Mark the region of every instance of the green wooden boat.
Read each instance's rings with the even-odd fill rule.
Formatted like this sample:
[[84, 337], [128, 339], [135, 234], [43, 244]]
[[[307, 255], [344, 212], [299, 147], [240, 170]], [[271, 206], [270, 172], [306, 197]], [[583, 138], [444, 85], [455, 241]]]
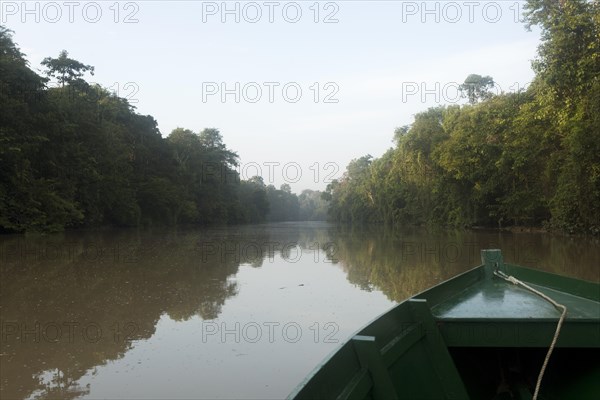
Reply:
[[504, 263], [500, 250], [482, 250], [482, 265], [455, 277], [403, 302], [374, 320], [335, 351], [290, 394], [289, 399], [530, 399], [600, 399], [600, 285]]

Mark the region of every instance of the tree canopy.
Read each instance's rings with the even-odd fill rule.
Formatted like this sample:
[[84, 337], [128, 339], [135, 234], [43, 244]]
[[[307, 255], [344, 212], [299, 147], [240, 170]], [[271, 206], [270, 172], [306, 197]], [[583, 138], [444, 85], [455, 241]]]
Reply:
[[[297, 196], [286, 183], [278, 189], [257, 177], [242, 181], [237, 170], [238, 154], [226, 146], [218, 129], [209, 128], [196, 132], [181, 127], [163, 138], [152, 115], [138, 115], [128, 101], [97, 85], [88, 84], [83, 77], [95, 68], [71, 58], [64, 49], [57, 58], [45, 57], [46, 78], [33, 71], [12, 38], [12, 32], [0, 25], [0, 230], [12, 232], [60, 230], [68, 227], [235, 223], [323, 218], [325, 207], [331, 220], [393, 224], [439, 224], [451, 226], [542, 226], [560, 231], [600, 234], [600, 39], [600, 2], [581, 0], [526, 0], [525, 27], [539, 26], [542, 34], [537, 56], [532, 65], [536, 76], [529, 88], [513, 93], [493, 94], [494, 78], [471, 73], [460, 87], [469, 104], [435, 107], [417, 114], [412, 124], [396, 129], [393, 147], [377, 159], [368, 154], [352, 161], [341, 178], [330, 183], [324, 193], [307, 191]], [[61, 87], [47, 87], [51, 78], [59, 81]]]
[[600, 234], [600, 73], [600, 2], [580, 0], [527, 0], [525, 17], [526, 27], [539, 26], [542, 32], [542, 41], [532, 65], [536, 75], [528, 90], [494, 95], [490, 91], [494, 84], [492, 77], [473, 74], [468, 76], [460, 88], [470, 104], [438, 107], [417, 114], [411, 126], [399, 128], [394, 135], [395, 146], [379, 158], [363, 157], [352, 161], [341, 179], [328, 187], [324, 196], [331, 200], [330, 217], [337, 221], [380, 222], [391, 224], [439, 224], [453, 226], [488, 226], [503, 227], [509, 225], [541, 226], [565, 232]]
[[488, 76], [483, 76], [476, 74], [471, 74], [465, 79], [464, 83], [459, 86], [462, 96], [468, 99], [469, 103], [473, 104], [481, 100], [489, 99], [492, 95], [491, 90], [495, 85], [492, 77]]
[[46, 73], [49, 77], [56, 78], [63, 87], [67, 83], [73, 83], [73, 82], [81, 79], [86, 72], [88, 72], [92, 75], [94, 75], [94, 66], [86, 65], [74, 59], [69, 58], [67, 50], [62, 50], [57, 58], [47, 57], [40, 63], [47, 68]]
[[[237, 154], [226, 146], [219, 129], [209, 128], [197, 132], [182, 128], [175, 129], [164, 139], [153, 116], [137, 114], [129, 102], [100, 86], [87, 83], [84, 78], [85, 73], [93, 74], [95, 68], [68, 57], [68, 52], [62, 51], [57, 58], [46, 57], [42, 63], [46, 68], [46, 77], [40, 76], [30, 69], [25, 57], [12, 40], [12, 32], [0, 26], [0, 161], [0, 231], [11, 232], [38, 231], [55, 231], [67, 228], [105, 225], [120, 226], [241, 223], [298, 219], [299, 211], [298, 198], [288, 187], [274, 192], [257, 177], [244, 181], [239, 178]], [[46, 87], [50, 78], [58, 79], [60, 87]]]

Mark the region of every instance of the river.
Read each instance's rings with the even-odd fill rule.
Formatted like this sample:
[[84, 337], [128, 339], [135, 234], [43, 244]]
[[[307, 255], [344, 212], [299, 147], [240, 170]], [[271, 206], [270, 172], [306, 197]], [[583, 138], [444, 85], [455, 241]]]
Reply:
[[114, 230], [71, 232], [53, 235], [0, 237], [0, 399], [45, 398], [179, 398], [283, 398], [327, 355], [359, 328], [401, 300], [479, 264], [480, 248], [502, 248], [506, 261], [592, 281], [600, 281], [600, 241], [596, 238], [569, 237], [540, 233], [502, 233], [490, 231], [454, 231], [415, 229], [391, 231], [380, 228], [348, 228], [317, 222], [301, 222], [201, 229], [155, 230]]

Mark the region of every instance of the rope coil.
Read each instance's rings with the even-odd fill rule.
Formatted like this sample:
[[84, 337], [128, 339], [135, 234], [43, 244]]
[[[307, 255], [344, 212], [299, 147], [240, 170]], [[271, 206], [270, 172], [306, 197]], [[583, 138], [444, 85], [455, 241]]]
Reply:
[[567, 307], [558, 303], [553, 299], [523, 282], [512, 276], [507, 275], [501, 271], [497, 270], [493, 274], [517, 286], [520, 286], [534, 293], [550, 303], [562, 313], [558, 321], [556, 330], [552, 341], [547, 353], [538, 377], [533, 398], [533, 400], [537, 400], [542, 381], [546, 368], [559, 336], [561, 328], [567, 313]]

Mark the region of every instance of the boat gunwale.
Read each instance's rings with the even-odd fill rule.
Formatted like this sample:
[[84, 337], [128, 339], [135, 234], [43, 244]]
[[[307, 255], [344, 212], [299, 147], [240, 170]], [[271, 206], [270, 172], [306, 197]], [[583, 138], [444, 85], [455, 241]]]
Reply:
[[[294, 399], [311, 380], [317, 375], [324, 365], [328, 363], [342, 348], [350, 344], [353, 337], [361, 334], [379, 320], [392, 313], [400, 307], [408, 303], [412, 299], [417, 298], [445, 284], [474, 273], [483, 272], [484, 264], [482, 264], [477, 266], [445, 280], [414, 295], [398, 303], [393, 305], [387, 310], [376, 316], [353, 333], [344, 341], [339, 344], [327, 354], [291, 392], [286, 399], [290, 400]], [[483, 273], [482, 273], [475, 282], [479, 281], [483, 279]], [[462, 288], [463, 290], [469, 287], [472, 283]]]

